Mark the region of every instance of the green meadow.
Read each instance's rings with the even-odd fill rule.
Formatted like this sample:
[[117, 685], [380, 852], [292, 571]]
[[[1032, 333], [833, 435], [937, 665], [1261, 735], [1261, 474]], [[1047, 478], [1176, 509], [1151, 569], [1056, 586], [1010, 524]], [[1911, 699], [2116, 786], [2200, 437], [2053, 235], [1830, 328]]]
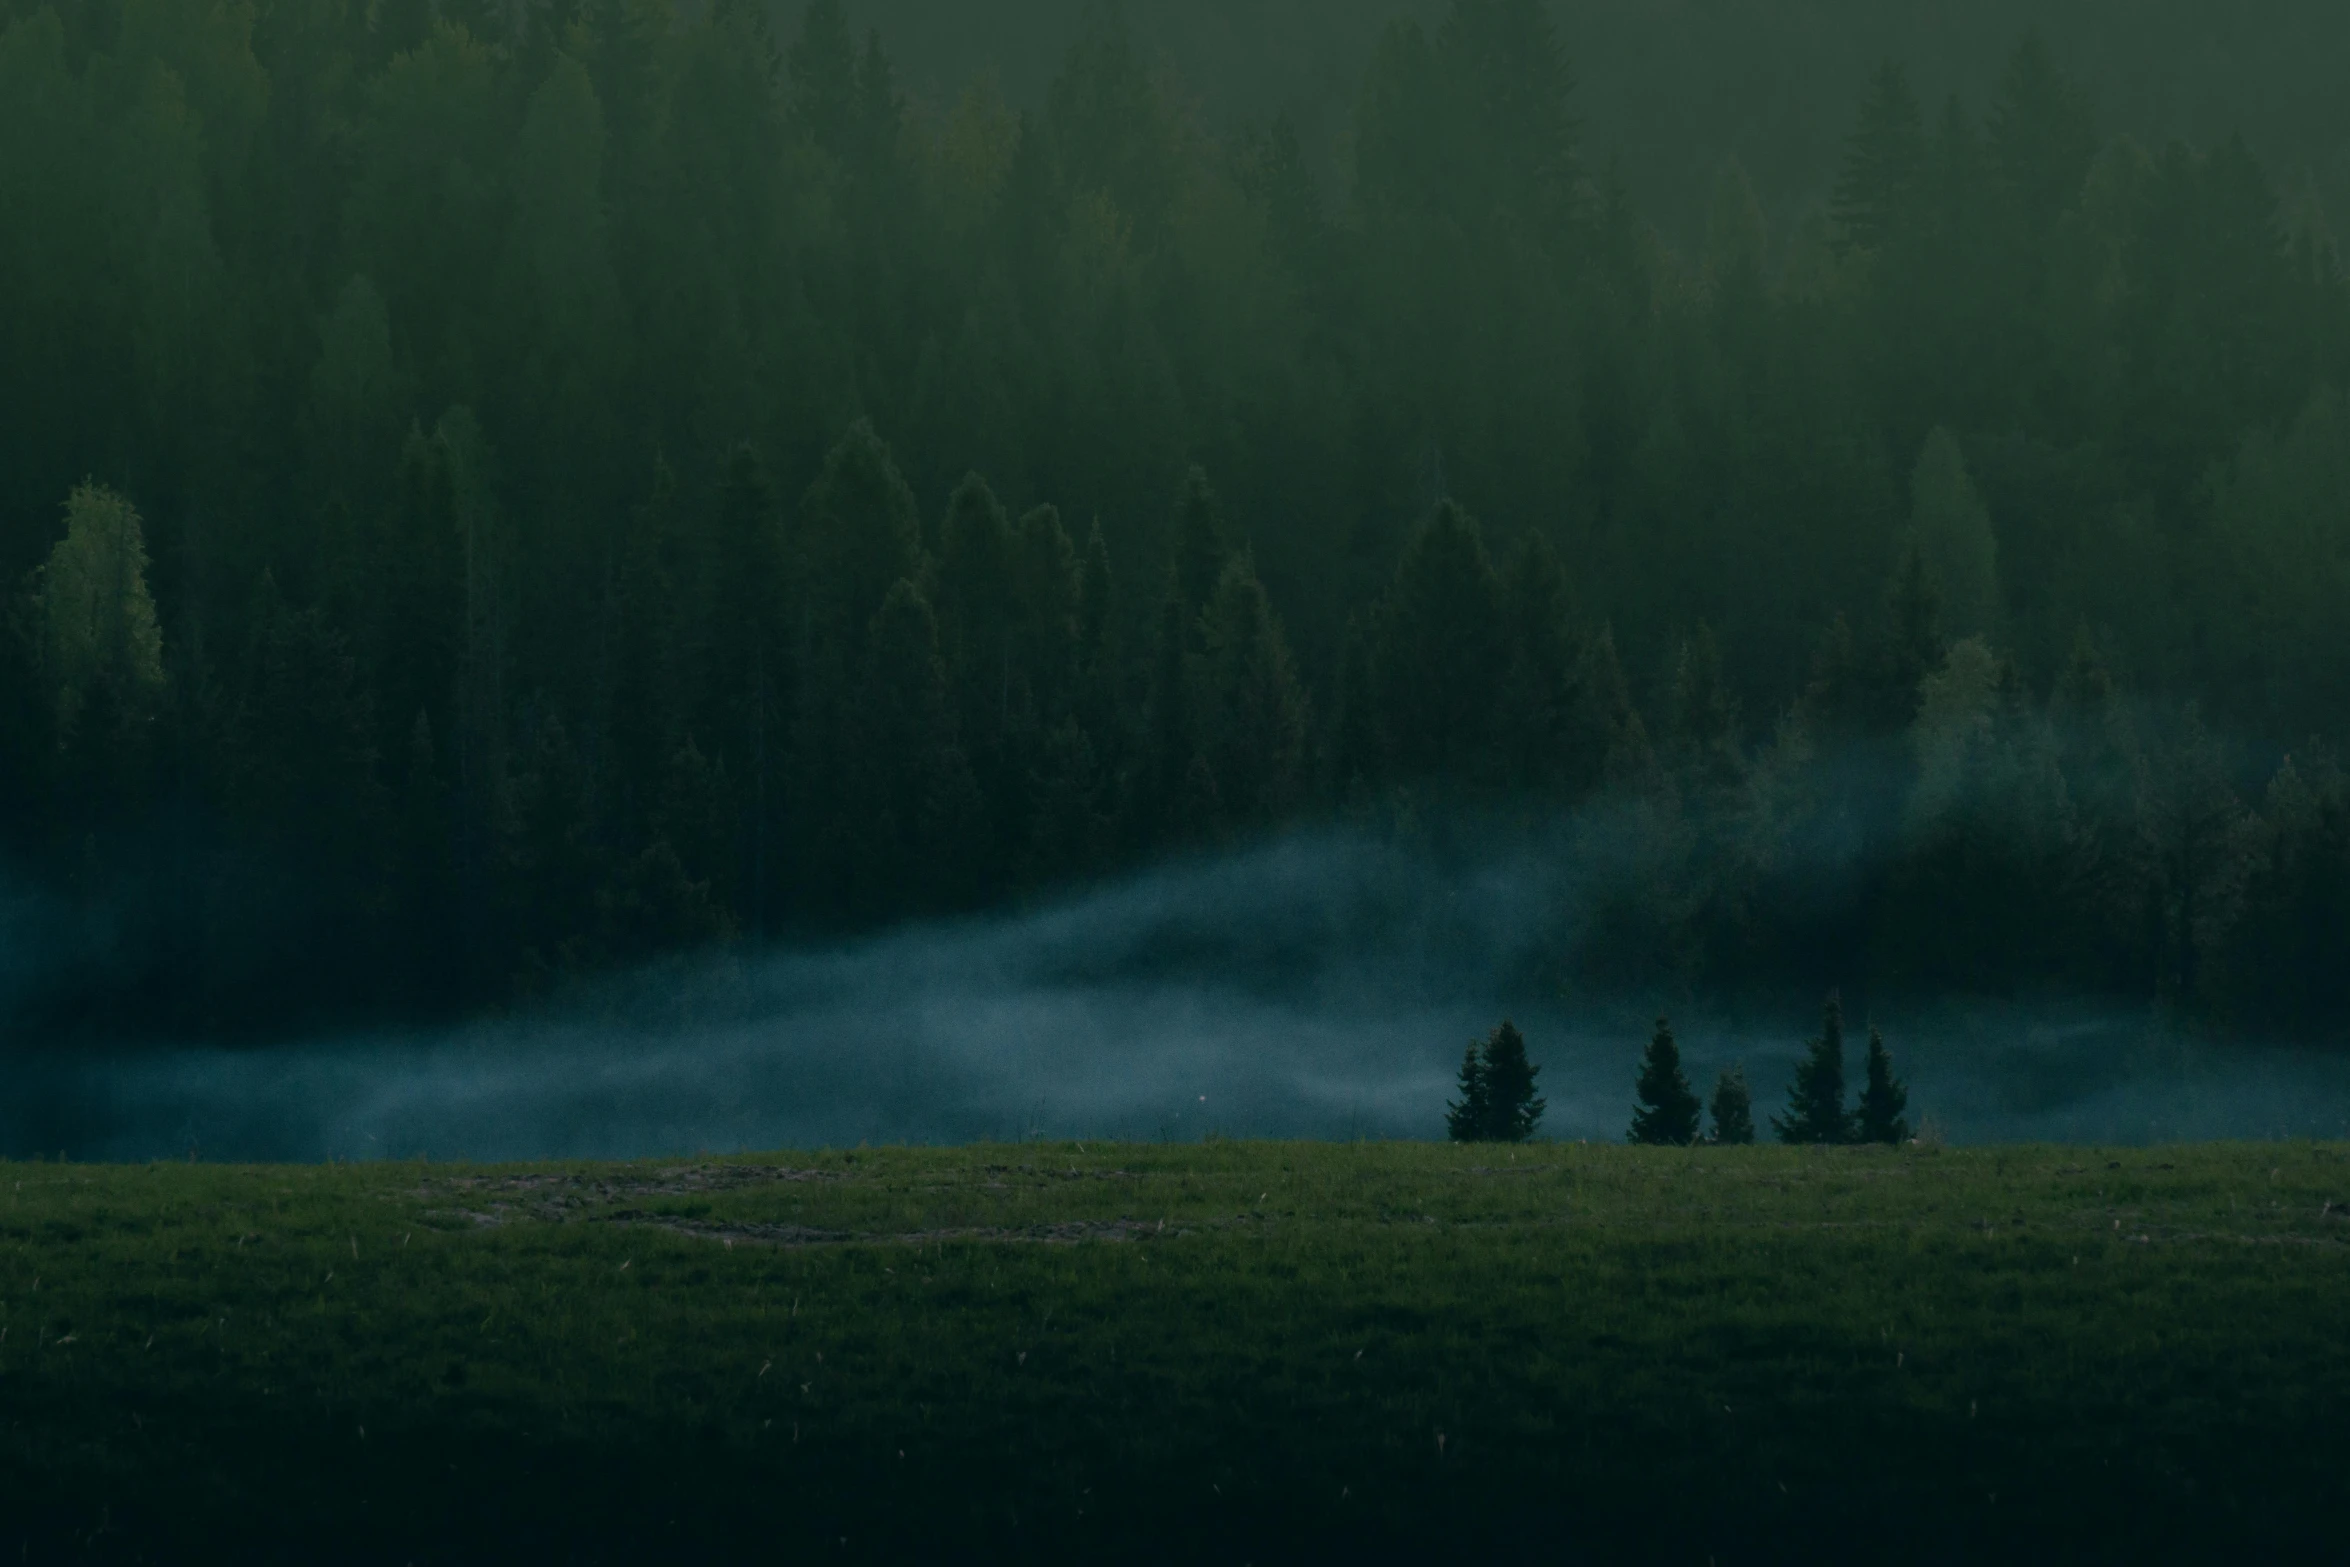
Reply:
[[1747, 1149], [1209, 1142], [855, 1150], [614, 1164], [242, 1166], [0, 1163], [0, 1560], [458, 1562], [974, 1560], [1884, 1561], [2321, 1559], [2350, 1535], [2350, 1148], [2302, 1143], [2159, 1148]]

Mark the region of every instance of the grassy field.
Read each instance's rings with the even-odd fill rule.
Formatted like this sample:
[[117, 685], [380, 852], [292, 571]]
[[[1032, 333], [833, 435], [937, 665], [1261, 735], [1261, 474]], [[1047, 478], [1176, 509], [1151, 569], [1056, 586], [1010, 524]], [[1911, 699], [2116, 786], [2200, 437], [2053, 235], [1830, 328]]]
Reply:
[[234, 1167], [0, 1164], [0, 1560], [603, 1561], [1007, 1559], [1611, 1561], [2204, 1560], [2261, 1551], [2332, 1560], [2350, 1534], [2350, 1148], [2301, 1143], [2160, 1149], [1744, 1150], [1209, 1143], [868, 1150], [627, 1165]]

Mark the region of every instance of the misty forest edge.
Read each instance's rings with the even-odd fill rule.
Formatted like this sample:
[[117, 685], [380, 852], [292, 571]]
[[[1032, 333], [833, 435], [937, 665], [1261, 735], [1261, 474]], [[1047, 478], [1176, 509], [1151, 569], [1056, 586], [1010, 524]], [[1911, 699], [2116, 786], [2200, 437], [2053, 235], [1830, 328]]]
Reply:
[[2261, 1029], [2325, 1034], [2350, 1010], [2350, 786], [2330, 752], [2350, 690], [2350, 292], [2318, 211], [2284, 199], [2241, 142], [2151, 148], [2103, 131], [2045, 44], [2024, 38], [1987, 105], [1921, 103], [1897, 64], [1863, 82], [1828, 206], [1775, 237], [1734, 162], [1715, 180], [1703, 245], [1676, 250], [1579, 136], [1566, 61], [1534, 0], [1457, 0], [1434, 27], [1395, 23], [1373, 51], [1341, 180], [1318, 180], [1284, 121], [1213, 131], [1106, 12], [1067, 55], [1040, 111], [1015, 112], [982, 84], [949, 105], [914, 105], [831, 0], [776, 28], [749, 7], [551, 5], [518, 31], [460, 5], [190, 7], [130, 0], [71, 14], [13, 3], [0, 41], [0, 562], [0, 851], [41, 904], [43, 975], [10, 1002], [44, 1036], [123, 1027], [229, 1032], [496, 1006], [588, 973], [738, 938], [780, 940], [979, 908], [1315, 820], [1439, 844], [1452, 821], [1545, 835], [1616, 870], [1607, 899], [1559, 931], [1554, 980], [1623, 991], [2075, 988]]
[[[1896, 1076], [1881, 1030], [1871, 1025], [1863, 1060], [1864, 1080], [1856, 1105], [1845, 1105], [1844, 1021], [1841, 997], [1832, 992], [1825, 1003], [1821, 1032], [1809, 1041], [1788, 1090], [1787, 1113], [1770, 1119], [1777, 1141], [1791, 1145], [1942, 1143], [1939, 1131], [1929, 1120], [1913, 1138], [1906, 1087]], [[1644, 1146], [1739, 1146], [1753, 1143], [1752, 1093], [1741, 1061], [1721, 1069], [1709, 1101], [1703, 1105], [1683, 1070], [1678, 1045], [1668, 1019], [1660, 1017], [1641, 1061], [1635, 1087], [1637, 1103], [1625, 1141]], [[1535, 1090], [1541, 1069], [1530, 1060], [1525, 1037], [1507, 1018], [1485, 1038], [1470, 1040], [1456, 1078], [1458, 1097], [1446, 1105], [1445, 1124], [1449, 1141], [1461, 1143], [1525, 1143], [1536, 1137], [1547, 1103]], [[1711, 1131], [1702, 1129], [1710, 1105]]]

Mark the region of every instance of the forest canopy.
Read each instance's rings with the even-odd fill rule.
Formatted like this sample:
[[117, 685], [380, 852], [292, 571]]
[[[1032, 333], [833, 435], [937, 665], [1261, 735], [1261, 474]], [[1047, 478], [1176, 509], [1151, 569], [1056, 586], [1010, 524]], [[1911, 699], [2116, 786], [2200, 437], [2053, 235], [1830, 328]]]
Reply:
[[[820, 936], [1005, 903], [1164, 856], [1332, 820], [1386, 833], [1576, 828], [1626, 873], [1559, 938], [1558, 978], [1647, 989], [2065, 987], [2298, 1031], [2350, 1014], [2350, 782], [2334, 759], [2350, 697], [2350, 300], [2316, 176], [2335, 150], [2232, 78], [2206, 84], [2301, 162], [2277, 171], [2223, 127], [2189, 141], [2131, 135], [2019, 10], [1979, 90], [1949, 94], [1950, 61], [1823, 50], [1811, 89], [1847, 110], [1808, 164], [1780, 138], [1763, 195], [1725, 131], [1626, 144], [1587, 114], [1643, 62], [1569, 56], [1639, 10], [1595, 7], [1564, 29], [1537, 0], [1268, 11], [1270, 25], [1355, 63], [1333, 126], [1185, 83], [1114, 7], [1072, 13], [1014, 96], [988, 74], [916, 91], [839, 2], [117, 0], [58, 8], [7, 0], [0, 49], [0, 843], [8, 873], [96, 931], [19, 1006], [47, 1029], [273, 1030], [328, 1018], [443, 1016], [707, 944]], [[2191, 78], [2203, 29], [2179, 22], [2133, 41]], [[2265, 46], [2324, 25], [2280, 2], [2248, 22]]]

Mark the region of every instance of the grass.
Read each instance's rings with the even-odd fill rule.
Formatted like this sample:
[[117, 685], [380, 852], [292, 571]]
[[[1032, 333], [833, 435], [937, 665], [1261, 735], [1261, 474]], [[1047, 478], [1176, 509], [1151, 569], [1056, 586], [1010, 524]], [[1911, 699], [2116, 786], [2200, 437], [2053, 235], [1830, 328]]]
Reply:
[[1986, 1560], [2208, 1560], [2260, 1551], [2309, 1559], [2341, 1544], [2350, 1385], [2350, 1148], [2302, 1143], [2160, 1149], [1746, 1150], [1209, 1143], [868, 1150], [624, 1165], [235, 1167], [0, 1164], [0, 1559], [317, 1561], [968, 1560]]

